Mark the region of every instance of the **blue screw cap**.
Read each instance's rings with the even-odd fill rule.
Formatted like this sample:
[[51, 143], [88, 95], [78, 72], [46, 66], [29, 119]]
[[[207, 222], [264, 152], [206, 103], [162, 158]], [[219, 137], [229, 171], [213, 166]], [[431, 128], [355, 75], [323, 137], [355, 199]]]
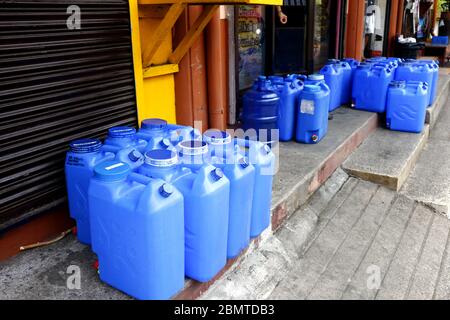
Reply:
[[165, 138], [164, 139], [159, 142], [161, 143], [159, 143], [162, 148], [166, 149], [170, 147], [171, 145], [171, 143], [169, 139]]
[[165, 183], [159, 189], [159, 194], [165, 198], [167, 198], [174, 193], [174, 187], [172, 185]]
[[109, 129], [108, 132], [108, 136], [112, 138], [132, 138], [134, 137], [136, 133], [136, 129], [132, 127], [122, 126], [117, 126], [119, 127], [114, 127]]
[[214, 181], [217, 181], [221, 179], [224, 175], [223, 171], [219, 168], [215, 168], [210, 174]]
[[69, 145], [70, 150], [75, 153], [88, 153], [97, 152], [101, 149], [102, 145], [102, 142], [98, 139], [91, 139], [87, 138], [89, 139], [79, 139], [71, 142]]
[[249, 162], [248, 162], [247, 158], [243, 157], [245, 158], [241, 158], [239, 161], [240, 166], [244, 169], [245, 169], [249, 166]]
[[167, 126], [167, 121], [163, 119], [157, 118], [153, 118], [149, 119], [146, 119], [141, 122], [141, 126], [143, 129], [150, 130], [161, 130], [166, 128]]
[[130, 161], [135, 162], [140, 161], [138, 160], [142, 159], [142, 155], [136, 150], [132, 150], [128, 155], [128, 159], [129, 157]]

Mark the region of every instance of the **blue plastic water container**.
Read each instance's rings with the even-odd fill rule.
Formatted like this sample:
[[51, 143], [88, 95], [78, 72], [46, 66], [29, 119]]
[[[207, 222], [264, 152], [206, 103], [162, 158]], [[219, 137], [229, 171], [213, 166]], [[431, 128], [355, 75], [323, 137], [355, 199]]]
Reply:
[[250, 234], [251, 238], [258, 237], [264, 230], [268, 228], [270, 224], [273, 177], [275, 173], [275, 156], [271, 149], [268, 145], [258, 141], [236, 139], [236, 144], [242, 148], [242, 154], [249, 159], [250, 164], [254, 165], [255, 171], [255, 178], [253, 195]]
[[166, 149], [173, 146], [169, 139], [168, 125], [166, 120], [158, 118], [149, 118], [151, 119], [146, 119], [141, 122], [141, 127], [137, 133], [137, 137], [146, 141], [147, 145], [144, 152], [149, 150], [160, 149]]
[[253, 87], [244, 94], [243, 99], [243, 111], [242, 115], [243, 127], [244, 130], [254, 130], [253, 134], [250, 134], [257, 140], [271, 143], [275, 143], [278, 139], [278, 131], [279, 105], [280, 99], [271, 83], [266, 77], [260, 76]]
[[428, 64], [432, 70], [433, 72], [433, 80], [431, 86], [429, 86], [430, 94], [430, 98], [431, 100], [429, 104], [431, 106], [436, 100], [438, 82], [439, 74], [439, 62], [435, 60], [417, 60], [417, 63], [424, 64]]
[[308, 144], [318, 143], [327, 133], [328, 127], [328, 110], [326, 107], [329, 100], [329, 94], [327, 91], [316, 85], [306, 85], [303, 91], [300, 95], [300, 104], [297, 121], [296, 141]]
[[388, 129], [399, 131], [421, 133], [424, 127], [429, 85], [423, 82], [413, 81], [392, 81], [389, 87], [387, 99], [386, 118], [386, 124]]
[[113, 160], [115, 156], [113, 153], [105, 152], [101, 150], [102, 144], [100, 140], [96, 139], [81, 139], [70, 142], [70, 150], [66, 153], [65, 167], [65, 171], [69, 208], [70, 216], [76, 220], [77, 230], [77, 236], [80, 242], [87, 244], [91, 244], [91, 230], [90, 223], [88, 202], [87, 198], [89, 182], [93, 174], [95, 166], [104, 162]]
[[248, 246], [250, 239], [251, 216], [252, 210], [253, 192], [255, 180], [255, 170], [246, 157], [237, 152], [235, 148], [235, 142], [231, 140], [231, 136], [227, 133], [214, 129], [210, 129], [204, 133], [204, 140], [208, 142], [212, 157], [212, 164], [222, 169], [225, 175], [230, 182], [229, 220], [228, 229], [227, 258], [233, 258], [238, 256], [240, 252]]
[[296, 107], [298, 102], [298, 98], [300, 93], [303, 89], [303, 83], [297, 79], [287, 78], [280, 82], [272, 82], [277, 91], [280, 98], [280, 112], [278, 120], [279, 132], [279, 137], [281, 141], [291, 141], [293, 138], [295, 133]]
[[386, 109], [386, 103], [387, 91], [389, 84], [394, 79], [394, 73], [391, 68], [380, 66], [372, 66], [371, 64], [361, 63], [355, 72], [352, 93], [353, 104], [355, 109], [369, 111], [371, 112], [384, 113]]
[[427, 91], [428, 99], [428, 105], [431, 106], [434, 100], [432, 95], [433, 91], [433, 80], [435, 72], [434, 68], [431, 64], [411, 62], [407, 62], [401, 63], [397, 69], [395, 76], [395, 80], [413, 81], [417, 81], [426, 82], [432, 89]]
[[143, 139], [139, 139], [136, 135], [136, 129], [131, 127], [123, 126], [113, 127], [108, 130], [108, 135], [105, 140], [103, 148], [105, 151], [112, 152], [116, 153], [122, 149], [129, 148], [136, 148], [139, 152], [143, 152], [147, 146], [147, 142]]
[[340, 107], [341, 106], [343, 89], [342, 85], [344, 81], [344, 76], [342, 68], [337, 60], [329, 60], [328, 62], [320, 71], [321, 74], [324, 75], [326, 83], [330, 89], [330, 101], [329, 110], [330, 112]]
[[182, 194], [170, 184], [158, 179], [151, 179], [141, 175], [133, 173], [127, 164], [115, 161], [109, 161], [95, 167], [95, 173], [90, 183], [89, 190], [89, 204], [91, 213], [92, 243], [99, 260], [99, 274], [101, 280], [133, 297], [140, 299], [169, 299], [184, 287], [184, 268], [185, 262], [184, 249], [184, 203]]
[[[147, 176], [166, 180], [174, 185], [184, 195], [185, 221], [185, 275], [200, 282], [210, 281], [225, 265], [227, 257], [227, 247], [229, 212], [230, 182], [224, 175], [222, 170], [206, 163], [200, 166], [194, 171], [188, 169], [178, 163], [176, 155], [169, 150], [151, 150], [146, 153], [146, 163], [140, 168], [139, 172]], [[194, 154], [202, 154], [204, 145], [200, 144], [197, 151], [188, 150], [188, 156]], [[191, 142], [191, 149], [196, 147], [200, 141], [185, 141], [180, 144]], [[189, 149], [180, 149], [182, 153]]]
[[342, 84], [341, 99], [341, 105], [349, 105], [351, 102], [352, 81], [353, 79], [353, 71], [352, 67], [349, 63], [345, 61], [340, 61], [339, 65], [342, 70], [343, 76]]

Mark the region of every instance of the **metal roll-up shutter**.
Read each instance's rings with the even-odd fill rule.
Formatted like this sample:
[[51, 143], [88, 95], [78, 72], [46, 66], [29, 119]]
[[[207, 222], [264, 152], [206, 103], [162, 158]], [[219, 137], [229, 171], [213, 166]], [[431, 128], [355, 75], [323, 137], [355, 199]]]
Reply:
[[[132, 56], [129, 6], [127, 0], [45, 0], [0, 1], [0, 231], [16, 223], [47, 210], [65, 205], [66, 197], [64, 173], [64, 159], [69, 141], [83, 137], [103, 137], [109, 127], [119, 125], [137, 125], [137, 116]], [[75, 3], [81, 10], [80, 29], [68, 28], [67, 19], [74, 13], [66, 10]]]

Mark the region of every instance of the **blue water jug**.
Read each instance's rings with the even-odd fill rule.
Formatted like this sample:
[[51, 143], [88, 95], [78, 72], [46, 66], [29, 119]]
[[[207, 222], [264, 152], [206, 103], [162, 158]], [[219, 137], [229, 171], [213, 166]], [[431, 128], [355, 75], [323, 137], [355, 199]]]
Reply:
[[436, 98], [437, 90], [437, 86], [439, 75], [439, 62], [436, 60], [416, 60], [416, 63], [423, 64], [428, 64], [430, 67], [433, 73], [433, 79], [432, 83], [429, 87], [430, 93], [430, 98], [431, 100], [429, 104], [430, 106], [435, 102]]
[[300, 104], [297, 121], [296, 141], [308, 144], [318, 143], [326, 134], [328, 129], [328, 110], [326, 107], [329, 102], [329, 93], [321, 88], [320, 86], [314, 85], [306, 85], [303, 91], [300, 95]]
[[[418, 81], [425, 82], [432, 88], [433, 84], [434, 72], [435, 72], [433, 68], [430, 64], [411, 62], [408, 61], [400, 64], [400, 65], [397, 69], [395, 76], [395, 80], [414, 81]], [[433, 98], [432, 95], [433, 89], [427, 91], [428, 99], [428, 105], [431, 106], [433, 102]]]
[[355, 109], [381, 113], [385, 112], [386, 108], [386, 101], [387, 91], [389, 84], [393, 79], [394, 73], [391, 68], [382, 66], [372, 66], [371, 64], [361, 63], [355, 72], [352, 93], [353, 104]]
[[387, 99], [386, 116], [386, 124], [389, 129], [399, 131], [420, 133], [423, 129], [425, 121], [426, 110], [428, 99], [427, 101], [429, 85], [423, 82], [413, 81], [392, 81], [389, 87]]
[[254, 130], [252, 136], [258, 140], [271, 143], [275, 143], [278, 139], [278, 129], [279, 105], [280, 99], [274, 88], [266, 77], [260, 76], [256, 82], [254, 87], [246, 92], [243, 97], [243, 111], [242, 115], [243, 127], [244, 130]]
[[113, 160], [115, 156], [113, 153], [105, 152], [101, 150], [102, 144], [100, 140], [96, 139], [81, 139], [70, 142], [70, 150], [66, 153], [65, 168], [65, 173], [68, 199], [70, 216], [76, 220], [77, 230], [77, 236], [80, 242], [87, 244], [91, 244], [91, 231], [89, 215], [88, 199], [88, 189], [89, 181], [93, 174], [94, 167], [99, 164], [108, 161]]
[[336, 60], [329, 60], [328, 62], [320, 71], [321, 74], [324, 75], [326, 83], [330, 89], [330, 101], [329, 110], [330, 112], [340, 107], [341, 105], [343, 88], [342, 87], [344, 74], [339, 64]]
[[184, 203], [182, 194], [170, 184], [158, 179], [151, 179], [138, 174], [132, 173], [128, 165], [117, 161], [112, 161], [96, 166], [94, 176], [91, 180], [89, 188], [89, 204], [91, 212], [92, 243], [99, 260], [99, 274], [101, 280], [118, 289], [138, 299], [169, 299], [184, 287]]
[[108, 135], [104, 143], [103, 150], [116, 153], [122, 149], [129, 148], [136, 148], [139, 152], [143, 152], [147, 146], [147, 142], [143, 139], [139, 139], [136, 135], [136, 129], [131, 127], [123, 126], [113, 127], [108, 130]]
[[115, 160], [121, 162], [125, 163], [129, 165], [132, 171], [136, 171], [144, 162], [144, 155], [135, 148], [131, 147], [130, 147], [119, 150], [116, 154]]
[[343, 75], [341, 96], [341, 100], [340, 104], [343, 105], [349, 105], [351, 102], [352, 81], [353, 79], [353, 71], [352, 67], [349, 63], [345, 61], [342, 61], [338, 64], [342, 70]]
[[235, 139], [235, 143], [239, 146], [241, 154], [248, 158], [250, 163], [255, 167], [255, 178], [253, 195], [250, 234], [251, 238], [258, 237], [270, 225], [272, 192], [273, 177], [275, 173], [275, 156], [271, 149], [268, 145], [258, 141], [239, 139]]
[[149, 150], [158, 149], [166, 149], [173, 146], [169, 140], [168, 129], [168, 125], [166, 120], [158, 118], [152, 118], [141, 121], [141, 127], [138, 132], [136, 136], [140, 139], [146, 140], [147, 144], [144, 152]]
[[[140, 169], [140, 173], [152, 177], [164, 179], [174, 184], [184, 197], [185, 219], [185, 261], [186, 265], [185, 270], [186, 276], [201, 282], [209, 281], [225, 266], [227, 257], [227, 246], [230, 192], [230, 182], [224, 175], [222, 170], [206, 163], [200, 166], [194, 171], [179, 165], [173, 153], [168, 150], [154, 150], [146, 152], [146, 163]], [[188, 150], [188, 156], [195, 154], [202, 154], [202, 144], [197, 151]], [[200, 141], [185, 141], [179, 144], [191, 143], [191, 149], [195, 148]], [[188, 149], [180, 149], [182, 153]]]
[[279, 133], [279, 137], [281, 141], [289, 141], [293, 139], [295, 132], [296, 111], [296, 107], [298, 100], [299, 95], [303, 88], [303, 83], [297, 79], [287, 78], [280, 82], [272, 82], [277, 91], [280, 98], [280, 114], [278, 119]]
[[234, 258], [244, 249], [248, 246], [250, 239], [250, 233], [253, 193], [255, 176], [255, 170], [246, 157], [235, 151], [235, 144], [228, 133], [214, 129], [210, 129], [204, 133], [204, 140], [209, 143], [209, 147], [212, 151], [212, 164], [221, 168], [230, 182], [229, 224], [228, 229], [227, 258]]

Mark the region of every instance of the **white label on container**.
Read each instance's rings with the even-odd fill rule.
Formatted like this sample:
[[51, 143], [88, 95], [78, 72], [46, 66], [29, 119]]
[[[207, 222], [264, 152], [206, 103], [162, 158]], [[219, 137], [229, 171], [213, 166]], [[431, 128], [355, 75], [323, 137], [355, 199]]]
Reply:
[[105, 170], [109, 170], [108, 171], [122, 166], [125, 164], [123, 163], [118, 163], [110, 166], [106, 167], [105, 166]]
[[313, 100], [303, 100], [303, 99], [301, 100], [300, 111], [302, 113], [309, 114], [313, 115], [314, 113], [315, 108], [315, 104]]

